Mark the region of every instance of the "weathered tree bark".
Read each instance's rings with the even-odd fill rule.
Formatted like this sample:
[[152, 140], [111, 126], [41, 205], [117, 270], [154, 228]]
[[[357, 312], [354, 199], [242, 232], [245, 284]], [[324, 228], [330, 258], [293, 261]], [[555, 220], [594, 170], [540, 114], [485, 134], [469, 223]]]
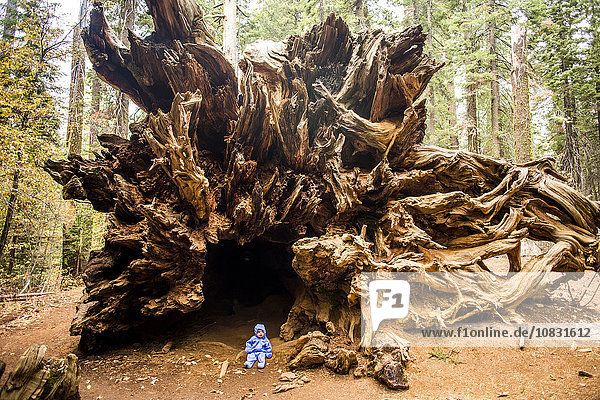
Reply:
[[[133, 126], [130, 140], [103, 134], [99, 139], [105, 150], [94, 161], [73, 156], [69, 160], [47, 161], [45, 168], [62, 186], [65, 199], [88, 199], [97, 210], [111, 214], [104, 248], [92, 254], [84, 273], [85, 293], [70, 332], [82, 335], [81, 347], [96, 350], [112, 338], [126, 335], [170, 316], [191, 313], [207, 303], [208, 290], [226, 263], [210, 264], [218, 246], [248, 246], [270, 243], [268, 255], [276, 248], [292, 251], [290, 275], [295, 302], [279, 335], [287, 341], [316, 328], [333, 332], [356, 350], [360, 319], [360, 271], [397, 270], [480, 269], [484, 259], [502, 254], [514, 254], [523, 237], [556, 242], [550, 255], [523, 269], [579, 269], [597, 265], [598, 204], [568, 187], [546, 159], [521, 166], [479, 155], [422, 145], [426, 116], [424, 102], [417, 100], [440, 65], [422, 53], [426, 36], [419, 25], [396, 33], [367, 30], [353, 37], [344, 21], [332, 15], [302, 36], [293, 36], [283, 43], [262, 42], [248, 47], [241, 61], [240, 101], [235, 73], [206, 30], [201, 11], [193, 0], [146, 0], [157, 31], [143, 40], [130, 33], [130, 49], [117, 42], [97, 4], [83, 38], [95, 69], [106, 82], [122, 89], [148, 114], [147, 120]], [[315, 355], [334, 370], [346, 371], [354, 358], [314, 332], [304, 339], [298, 354]], [[372, 351], [373, 361], [364, 370], [392, 387], [402, 388], [404, 352]], [[228, 285], [240, 277], [227, 276]], [[273, 274], [284, 274], [280, 264]]]
[[[32, 345], [20, 358], [14, 371], [10, 373], [4, 385], [0, 390], [0, 400], [31, 400], [35, 399], [54, 400], [76, 400], [80, 398], [78, 389], [80, 377], [80, 372], [76, 355], [70, 354], [64, 359], [54, 359], [44, 360], [46, 346]], [[4, 369], [4, 364], [0, 361], [0, 377]]]
[[512, 63], [511, 80], [512, 84], [514, 105], [513, 110], [513, 125], [515, 148], [515, 161], [518, 163], [523, 163], [531, 160], [531, 115], [529, 103], [529, 88], [527, 67], [526, 46], [526, 28], [521, 25], [513, 25], [511, 32], [512, 46]]

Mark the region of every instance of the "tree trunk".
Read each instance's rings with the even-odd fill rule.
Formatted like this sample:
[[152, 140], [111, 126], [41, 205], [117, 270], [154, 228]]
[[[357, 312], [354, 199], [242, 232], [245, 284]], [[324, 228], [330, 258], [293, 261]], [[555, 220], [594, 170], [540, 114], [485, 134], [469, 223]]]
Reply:
[[[428, 90], [427, 95], [429, 104], [428, 105], [428, 126], [430, 134], [433, 135], [435, 134], [435, 99], [433, 85], [428, 85]], [[427, 42], [429, 53], [429, 57], [433, 58], [433, 31], [431, 11], [431, 0], [427, 0], [427, 22], [429, 31], [427, 37]]]
[[[63, 359], [54, 359], [44, 360], [47, 346], [34, 344], [21, 356], [13, 372], [9, 373], [8, 377], [0, 391], [0, 399], [7, 399], [32, 400], [36, 399], [53, 400], [73, 400], [80, 399], [78, 388], [80, 379], [80, 370], [77, 363], [78, 359], [74, 354], [69, 354]], [[4, 369], [4, 365], [1, 365], [1, 373]]]
[[[441, 66], [422, 53], [426, 37], [419, 25], [392, 34], [369, 29], [354, 37], [344, 21], [332, 15], [302, 36], [291, 36], [286, 42], [250, 44], [239, 64], [243, 73], [238, 86], [234, 70], [207, 32], [195, 0], [147, 0], [157, 33], [143, 39], [131, 36], [129, 49], [114, 41], [98, 2], [83, 37], [95, 69], [104, 80], [123, 89], [149, 116], [133, 126], [130, 140], [102, 134], [99, 141], [108, 150], [95, 159], [48, 160], [44, 167], [63, 188], [64, 198], [88, 199], [96, 209], [111, 215], [103, 250], [93, 252], [83, 272], [86, 294], [71, 327], [72, 334], [82, 334], [80, 347], [91, 351], [118, 339], [139, 333], [158, 320], [184, 316], [216, 300], [232, 302], [244, 288], [259, 284], [251, 278], [271, 279], [269, 287], [288, 287], [295, 301], [279, 334], [286, 341], [310, 331], [327, 327], [357, 351], [373, 337], [372, 331], [353, 342], [360, 330], [361, 271], [395, 271], [478, 270], [483, 259], [514, 252], [524, 237], [556, 242], [550, 255], [522, 268], [537, 274], [556, 268], [581, 270], [598, 259], [595, 233], [600, 225], [600, 207], [565, 184], [546, 159], [521, 166], [483, 156], [422, 145], [427, 110], [421, 96], [432, 76]], [[326, 358], [354, 359], [317, 331], [298, 342], [303, 345], [319, 342]], [[381, 344], [373, 353], [374, 363], [403, 375], [403, 358], [397, 351], [393, 357]], [[375, 367], [373, 376], [394, 388], [405, 387], [389, 380]], [[527, 281], [511, 289], [521, 297], [531, 287]], [[290, 364], [301, 366], [308, 351], [301, 351]], [[505, 300], [501, 305], [514, 306], [514, 301]]]
[[95, 151], [99, 150], [99, 144], [98, 137], [100, 130], [101, 111], [100, 107], [101, 99], [101, 81], [94, 71], [92, 78], [91, 99], [90, 122], [90, 150]]
[[323, 23], [325, 19], [324, 0], [319, 0], [319, 22], [322, 23]]
[[[498, 68], [497, 64], [498, 58], [498, 52], [496, 42], [496, 23], [493, 18], [490, 22], [489, 31], [490, 73], [491, 77], [490, 88], [490, 98], [491, 128], [492, 150], [492, 156], [501, 158], [504, 157], [504, 150], [500, 139], [499, 126], [499, 106], [500, 100], [498, 76]], [[496, 9], [496, 5], [495, 0], [490, 0], [490, 7], [492, 14]]]
[[129, 130], [128, 128], [129, 124], [129, 101], [127, 97], [121, 92], [117, 92], [116, 96], [115, 107], [116, 120], [115, 129], [116, 134], [121, 137], [127, 138]]
[[571, 175], [574, 186], [580, 189], [582, 188], [582, 173], [581, 162], [579, 154], [579, 141], [577, 133], [574, 128], [575, 122], [575, 104], [571, 90], [569, 80], [565, 73], [567, 69], [563, 62], [563, 75], [565, 75], [563, 87], [563, 107], [565, 115], [564, 128], [565, 139], [564, 146], [564, 152], [562, 158], [562, 169]]
[[223, 50], [225, 57], [235, 69], [237, 66], [237, 7], [236, 0], [224, 0], [223, 7], [224, 18], [223, 27]]
[[84, 76], [85, 68], [84, 47], [81, 38], [81, 31], [82, 21], [87, 5], [87, 0], [81, 0], [79, 16], [79, 21], [74, 28], [73, 33], [71, 72], [71, 76], [69, 102], [69, 110], [67, 128], [67, 146], [69, 155], [80, 155], [82, 150], [83, 111], [84, 101]]
[[448, 94], [447, 98], [449, 115], [449, 119], [448, 124], [450, 128], [450, 149], [455, 150], [459, 150], [459, 139], [456, 131], [457, 121], [457, 117], [456, 102], [455, 93], [454, 78], [448, 82]]
[[[465, 98], [466, 100], [466, 123], [467, 149], [469, 152], [480, 153], [478, 131], [477, 100], [477, 84], [474, 80], [474, 75], [477, 73], [475, 67], [471, 65], [467, 70], [467, 75], [465, 79], [466, 83], [465, 91], [466, 90]], [[476, 45], [474, 36], [473, 27], [469, 26], [468, 30], [465, 33], [465, 41], [471, 54], [475, 53], [476, 49]], [[467, 11], [466, 2], [463, 5], [463, 12]]]
[[2, 257], [7, 241], [9, 232], [11, 227], [12, 219], [17, 202], [17, 198], [18, 194], [20, 173], [21, 163], [21, 155], [19, 151], [18, 155], [17, 160], [13, 174], [12, 185], [10, 196], [7, 208], [4, 222], [1, 234], [0, 235], [0, 258]]
[[[466, 88], [466, 123], [467, 145], [467, 149], [469, 152], [480, 153], [479, 145], [477, 121], [477, 105], [476, 84], [469, 84]], [[473, 74], [475, 70], [471, 70], [470, 73]]]
[[368, 29], [369, 25], [367, 17], [367, 9], [366, 0], [355, 0], [354, 7], [354, 13], [356, 17], [357, 21], [357, 27], [359, 30]]
[[419, 7], [418, 0], [412, 0], [412, 12], [413, 22], [415, 25], [420, 23], [420, 11]]
[[13, 234], [11, 241], [11, 246], [9, 256], [9, 262], [8, 266], [7, 271], [6, 270], [8, 276], [11, 276], [13, 272], [16, 259], [17, 236], [17, 235]]
[[5, 14], [3, 22], [3, 39], [9, 41], [14, 40], [17, 15], [17, 0], [7, 0], [5, 7]]
[[515, 161], [518, 163], [524, 163], [531, 160], [531, 115], [529, 103], [529, 88], [527, 67], [526, 46], [526, 28], [521, 25], [513, 25], [511, 30], [512, 48], [512, 66], [511, 77], [514, 105], [513, 116], [513, 120], [515, 151]]
[[[73, 30], [73, 35], [70, 90], [69, 99], [69, 107], [67, 127], [67, 148], [69, 157], [81, 156], [82, 151], [83, 127], [84, 96], [85, 50], [81, 36], [81, 27], [84, 25], [82, 20], [85, 14], [87, 7], [87, 0], [80, 0], [79, 22], [75, 26]], [[73, 268], [68, 263], [64, 249], [68, 247], [69, 240], [69, 233], [63, 226], [63, 260], [62, 258], [63, 269], [68, 270]]]
[[[119, 38], [127, 47], [129, 44], [129, 38], [128, 40], [129, 31], [133, 30], [135, 19], [135, 14], [136, 0], [122, 0], [123, 4], [122, 5], [120, 17], [120, 29]], [[126, 138], [129, 132], [129, 100], [122, 91], [117, 91], [116, 108], [116, 131], [117, 135]]]
[[598, 77], [600, 77], [600, 67], [595, 67], [596, 79], [595, 90], [596, 88], [596, 108], [597, 124], [598, 140], [600, 144], [600, 81]]

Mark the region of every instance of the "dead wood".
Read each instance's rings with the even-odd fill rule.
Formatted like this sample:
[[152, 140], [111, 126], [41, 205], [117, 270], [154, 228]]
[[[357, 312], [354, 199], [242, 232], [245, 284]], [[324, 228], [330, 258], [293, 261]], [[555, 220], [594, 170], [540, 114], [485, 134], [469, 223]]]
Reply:
[[[249, 46], [239, 64], [243, 73], [238, 84], [234, 72], [202, 23], [202, 12], [193, 0], [146, 0], [157, 31], [145, 39], [129, 34], [129, 49], [118, 41], [106, 22], [101, 5], [95, 5], [83, 39], [94, 68], [103, 80], [125, 92], [149, 115], [144, 122], [131, 126], [131, 139], [101, 136], [102, 151], [93, 161], [75, 157], [46, 163], [45, 169], [62, 185], [64, 199], [89, 200], [96, 209], [110, 214], [105, 248], [92, 254], [84, 274], [86, 290], [70, 332], [82, 335], [82, 347], [93, 351], [115, 335], [126, 334], [158, 320], [199, 310], [205, 300], [203, 276], [210, 246], [234, 240], [240, 246], [259, 241], [275, 243], [294, 252], [292, 267], [300, 283], [292, 291], [296, 300], [280, 333], [286, 341], [330, 322], [337, 334], [356, 342], [360, 326], [360, 271], [484, 271], [486, 258], [508, 254], [512, 271], [526, 270], [536, 276], [551, 270], [581, 270], [598, 267], [599, 205], [570, 187], [547, 159], [522, 165], [481, 155], [423, 145], [427, 105], [420, 98], [432, 76], [442, 65], [422, 54], [425, 35], [419, 25], [394, 34], [370, 29], [354, 37], [343, 20], [332, 15], [302, 36], [293, 36], [281, 43], [259, 42]], [[546, 256], [521, 266], [519, 245], [524, 238], [555, 243]], [[502, 301], [508, 309], [518, 304], [536, 279], [515, 279], [499, 290], [506, 294]], [[398, 354], [389, 356], [397, 367], [373, 367], [371, 373], [393, 386], [404, 387], [401, 371], [404, 361]], [[315, 352], [313, 359], [344, 371], [348, 364]], [[404, 348], [400, 338], [386, 338]], [[451, 309], [441, 317], [453, 321]]]
[[0, 400], [28, 400], [32, 399], [57, 400], [74, 400], [80, 398], [78, 389], [80, 377], [80, 372], [76, 355], [70, 354], [64, 359], [54, 359], [44, 360], [46, 346], [32, 345], [20, 358], [13, 372], [9, 373], [6, 381], [0, 392]]

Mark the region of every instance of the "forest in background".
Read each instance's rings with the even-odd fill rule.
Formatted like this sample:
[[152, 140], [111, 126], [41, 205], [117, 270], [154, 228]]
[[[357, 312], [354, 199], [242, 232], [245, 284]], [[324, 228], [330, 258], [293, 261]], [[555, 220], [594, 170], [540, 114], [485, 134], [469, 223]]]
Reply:
[[[293, 34], [300, 34], [332, 12], [344, 18], [355, 33], [365, 29], [399, 30], [418, 23], [429, 33], [425, 49], [434, 59], [446, 63], [429, 85], [426, 93], [429, 113], [425, 142], [449, 148], [471, 151], [524, 163], [536, 158], [551, 157], [574, 186], [598, 201], [600, 193], [600, 76], [600, 41], [599, 36], [600, 0], [543, 2], [539, 0], [507, 1], [428, 0], [344, 1], [311, 0], [213, 1], [201, 0], [207, 24], [231, 61], [239, 60], [247, 45], [257, 40], [282, 40]], [[42, 169], [44, 159], [64, 156], [90, 158], [98, 150], [98, 134], [115, 134], [128, 137], [128, 124], [146, 117], [122, 94], [103, 83], [92, 70], [79, 36], [92, 2], [82, 0], [79, 21], [66, 21], [57, 4], [44, 0], [7, 0], [2, 7], [2, 36], [0, 42], [0, 244], [0, 294], [52, 291], [77, 282], [77, 277], [92, 250], [101, 246], [107, 220], [87, 203], [62, 200], [60, 189]], [[142, 37], [154, 30], [143, 0], [104, 1], [106, 13], [120, 40], [126, 43], [128, 29]], [[68, 62], [72, 76], [62, 77], [60, 66]], [[59, 81], [71, 78], [68, 93], [64, 93]]]

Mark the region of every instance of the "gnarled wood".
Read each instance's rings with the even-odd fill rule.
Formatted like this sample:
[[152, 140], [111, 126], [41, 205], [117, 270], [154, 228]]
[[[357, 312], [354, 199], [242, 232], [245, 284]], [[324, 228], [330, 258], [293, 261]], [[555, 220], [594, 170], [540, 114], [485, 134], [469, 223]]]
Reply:
[[[520, 165], [476, 154], [423, 145], [427, 106], [420, 98], [433, 74], [442, 66], [422, 53], [425, 35], [419, 25], [394, 33], [369, 30], [353, 37], [344, 21], [332, 15], [302, 36], [294, 36], [282, 43], [260, 42], [248, 47], [241, 62], [240, 97], [234, 71], [205, 30], [198, 7], [190, 0], [147, 1], [158, 32], [142, 39], [130, 34], [130, 49], [115, 40], [97, 4], [83, 38], [95, 69], [104, 80], [126, 92], [149, 115], [145, 121], [132, 127], [132, 138], [100, 137], [105, 150], [92, 161], [78, 157], [45, 163], [47, 171], [63, 186], [63, 197], [90, 201], [97, 210], [111, 214], [104, 250], [93, 253], [84, 274], [86, 291], [71, 330], [88, 350], [97, 348], [116, 334], [126, 334], [165, 317], [197, 310], [204, 304], [203, 278], [210, 245], [235, 240], [240, 246], [260, 240], [278, 244], [294, 252], [293, 268], [300, 283], [292, 290], [296, 300], [280, 333], [286, 341], [317, 328], [334, 327], [333, 341], [356, 347], [371, 340], [372, 331], [359, 340], [360, 312], [358, 300], [365, 289], [359, 274], [363, 271], [418, 271], [434, 286], [426, 273], [441, 270], [484, 271], [486, 258], [508, 253], [513, 271], [527, 270], [532, 278], [516, 278], [502, 287], [488, 286], [504, 296], [501, 302], [508, 310], [518, 304], [538, 277], [550, 270], [579, 270], [598, 267], [599, 205], [569, 187], [547, 159]], [[406, 346], [399, 337], [376, 337], [381, 345], [398, 344], [400, 353], [373, 352], [358, 368], [397, 388], [405, 387], [403, 371]], [[555, 242], [549, 254], [526, 265], [520, 263], [520, 242], [525, 238]], [[346, 352], [322, 353], [318, 360], [344, 372], [355, 362]], [[452, 323], [456, 308], [437, 316]]]
[[[46, 346], [32, 345], [20, 358], [13, 372], [10, 372], [6, 381], [0, 391], [0, 400], [32, 400], [36, 399], [55, 400], [74, 400], [80, 398], [78, 389], [80, 377], [80, 371], [77, 362], [77, 358], [74, 354], [70, 354], [64, 359], [54, 359], [44, 360]], [[4, 363], [2, 367], [0, 372], [4, 371]]]

